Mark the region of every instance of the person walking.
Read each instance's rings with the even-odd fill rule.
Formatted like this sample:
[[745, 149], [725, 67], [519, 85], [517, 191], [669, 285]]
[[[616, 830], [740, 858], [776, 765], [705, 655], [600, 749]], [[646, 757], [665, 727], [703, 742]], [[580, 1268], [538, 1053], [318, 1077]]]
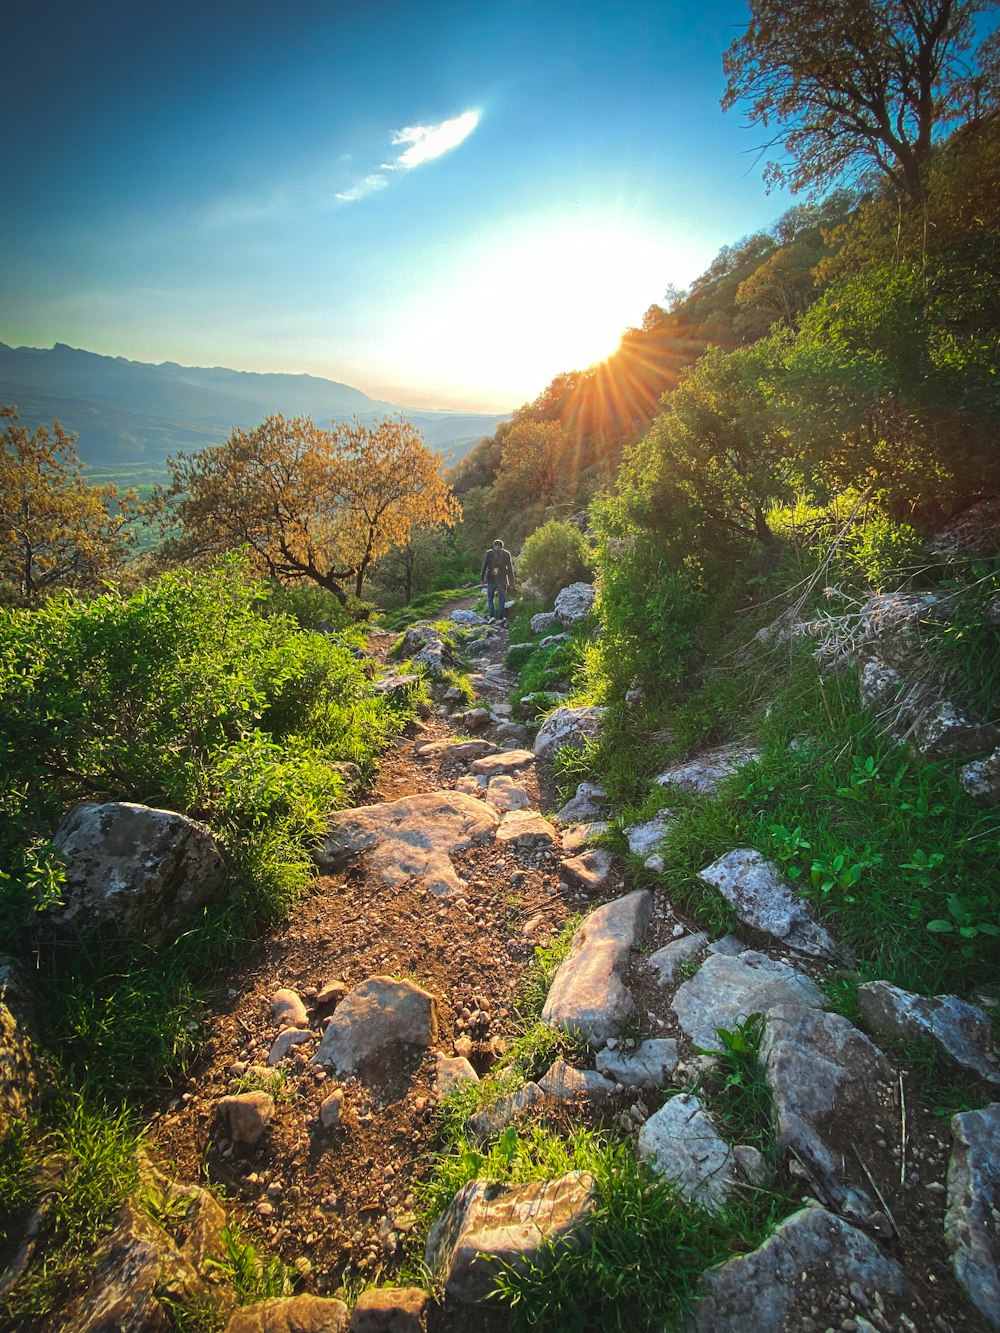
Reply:
[[481, 573], [481, 581], [486, 587], [489, 610], [488, 623], [504, 621], [506, 596], [508, 591], [514, 592], [515, 582], [510, 552], [505, 548], [502, 540], [497, 538], [485, 553]]

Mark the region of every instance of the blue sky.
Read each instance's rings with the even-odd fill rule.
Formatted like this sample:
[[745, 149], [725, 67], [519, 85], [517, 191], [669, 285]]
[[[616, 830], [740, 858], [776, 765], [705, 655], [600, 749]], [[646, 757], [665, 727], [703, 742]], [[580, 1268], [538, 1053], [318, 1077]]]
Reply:
[[720, 109], [722, 51], [747, 17], [743, 3], [558, 2], [417, 4], [324, 1], [174, 0], [173, 4], [7, 0], [2, 21], [7, 115], [0, 129], [0, 156], [7, 197], [0, 225], [0, 341], [41, 347], [59, 341], [133, 359], [320, 374], [407, 405], [508, 409], [535, 396], [555, 374], [598, 360], [670, 285], [686, 286], [726, 244], [771, 223], [792, 200], [763, 190], [753, 154], [754, 134]]

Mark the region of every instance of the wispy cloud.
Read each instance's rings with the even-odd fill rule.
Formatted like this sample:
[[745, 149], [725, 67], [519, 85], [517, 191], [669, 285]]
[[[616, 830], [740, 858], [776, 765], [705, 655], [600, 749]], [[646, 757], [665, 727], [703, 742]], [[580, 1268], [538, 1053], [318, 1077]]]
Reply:
[[383, 189], [388, 185], [388, 177], [381, 172], [370, 174], [353, 186], [336, 194], [336, 199], [346, 203], [355, 202]]
[[409, 170], [436, 159], [463, 143], [478, 125], [482, 114], [480, 110], [471, 110], [433, 125], [415, 125], [391, 132], [390, 141], [394, 147], [402, 147], [402, 151], [390, 161], [382, 163], [377, 171], [369, 174], [354, 185], [336, 194], [336, 199], [343, 203], [355, 202], [385, 188], [389, 182], [389, 174], [398, 170]]

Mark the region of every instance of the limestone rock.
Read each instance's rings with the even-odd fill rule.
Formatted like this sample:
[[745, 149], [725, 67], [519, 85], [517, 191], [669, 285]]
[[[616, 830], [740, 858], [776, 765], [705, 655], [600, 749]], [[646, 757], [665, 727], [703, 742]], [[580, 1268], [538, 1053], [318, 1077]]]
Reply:
[[467, 1122], [470, 1133], [479, 1141], [486, 1141], [494, 1137], [513, 1121], [520, 1112], [543, 1100], [545, 1095], [542, 1089], [535, 1082], [529, 1081], [520, 1088], [499, 1098], [496, 1102], [471, 1116]]
[[15, 1004], [13, 995], [8, 1006], [6, 992], [0, 992], [4, 996], [0, 1001], [0, 1142], [4, 1138], [12, 1122], [23, 1120], [36, 1105], [41, 1091], [41, 1084], [38, 1055], [19, 1006], [10, 1007]]
[[540, 1259], [543, 1247], [555, 1242], [572, 1243], [596, 1205], [594, 1179], [586, 1172], [572, 1172], [558, 1179], [509, 1187], [482, 1180], [471, 1181], [458, 1192], [444, 1216], [432, 1226], [425, 1249], [425, 1262], [443, 1282], [448, 1294], [465, 1303], [476, 1303], [487, 1296], [499, 1271], [506, 1266], [519, 1270]]
[[540, 1081], [538, 1085], [547, 1096], [560, 1101], [587, 1101], [609, 1097], [618, 1091], [615, 1085], [597, 1071], [576, 1069], [560, 1058], [556, 1060]]
[[[895, 1106], [896, 1075], [881, 1051], [843, 1016], [800, 1006], [773, 1007], [766, 1017], [759, 1057], [772, 1090], [779, 1149], [784, 1156], [793, 1155], [805, 1169], [816, 1193], [830, 1209], [878, 1234], [891, 1235], [891, 1227], [867, 1174], [873, 1177], [890, 1208], [900, 1186], [891, 1150], [898, 1147], [899, 1119]], [[889, 1145], [874, 1161], [859, 1162], [857, 1147], [858, 1125], [883, 1124]]]
[[538, 613], [532, 617], [530, 623], [531, 634], [547, 633], [558, 627], [560, 623], [558, 617], [554, 611]]
[[995, 806], [1000, 804], [1000, 747], [987, 757], [975, 760], [963, 766], [959, 772], [959, 781], [977, 804], [984, 806]]
[[538, 650], [546, 650], [557, 646], [562, 643], [566, 642], [572, 637], [566, 632], [550, 635], [540, 641], [538, 645]]
[[535, 739], [534, 752], [538, 758], [550, 761], [558, 751], [564, 748], [583, 748], [587, 742], [599, 735], [606, 709], [599, 707], [584, 707], [574, 708], [563, 706], [558, 708], [545, 719]]
[[427, 760], [439, 759], [443, 765], [465, 764], [496, 752], [498, 748], [494, 743], [484, 739], [474, 739], [466, 741], [458, 741], [444, 740], [425, 743], [415, 748], [415, 753], [421, 758]]
[[697, 1047], [707, 1050], [721, 1050], [717, 1029], [734, 1030], [738, 1023], [755, 1013], [767, 1014], [776, 1007], [797, 1006], [821, 1008], [824, 1002], [823, 994], [812, 980], [792, 966], [752, 950], [746, 950], [736, 955], [715, 953], [708, 956], [694, 976], [677, 988], [672, 1005], [681, 1027]]
[[574, 796], [561, 807], [557, 816], [562, 823], [569, 824], [584, 822], [601, 818], [604, 813], [607, 793], [604, 787], [594, 783], [583, 782], [578, 785]]
[[562, 850], [568, 856], [575, 856], [588, 844], [596, 841], [600, 836], [609, 831], [611, 825], [606, 821], [600, 820], [588, 823], [576, 825], [565, 830], [562, 836]]
[[445, 1097], [455, 1088], [467, 1082], [479, 1082], [479, 1077], [469, 1060], [462, 1056], [448, 1057], [438, 1052], [436, 1059], [434, 1089], [435, 1095], [439, 1098]]
[[142, 933], [151, 940], [165, 939], [187, 915], [220, 897], [227, 872], [212, 832], [204, 825], [177, 813], [124, 802], [111, 802], [103, 804], [85, 803], [73, 807], [59, 823], [52, 837], [66, 864], [62, 904], [46, 913], [57, 926], [86, 932], [111, 919], [125, 931]]
[[953, 995], [921, 997], [882, 981], [860, 985], [858, 994], [860, 1014], [865, 1027], [876, 1034], [907, 1039], [929, 1039], [935, 1042], [952, 1065], [996, 1085], [1000, 1085], [1000, 1063], [994, 1046], [991, 1020], [983, 1010]]
[[335, 1128], [339, 1125], [343, 1108], [344, 1098], [343, 1090], [337, 1089], [322, 1101], [319, 1110], [319, 1119], [322, 1127], [327, 1130]]
[[486, 618], [471, 609], [464, 608], [460, 608], [451, 612], [450, 617], [451, 621], [458, 625], [469, 626], [476, 626], [486, 624]]
[[527, 809], [531, 804], [531, 798], [526, 790], [521, 786], [508, 774], [501, 774], [489, 779], [485, 794], [485, 800], [500, 813], [507, 811]]
[[580, 855], [564, 860], [560, 866], [560, 875], [569, 884], [584, 891], [594, 893], [605, 887], [611, 876], [613, 869], [613, 855], [607, 848], [597, 848], [584, 851]]
[[628, 965], [631, 950], [641, 942], [652, 913], [652, 896], [646, 891], [637, 891], [602, 906], [587, 916], [574, 936], [570, 951], [555, 975], [542, 1011], [542, 1020], [565, 1031], [580, 1034], [596, 1048], [604, 1045], [608, 1037], [617, 1035], [624, 1023], [635, 1015], [635, 1004], [622, 979]]
[[274, 1097], [262, 1090], [223, 1097], [218, 1104], [219, 1115], [228, 1119], [231, 1139], [238, 1150], [247, 1151], [254, 1149], [262, 1138], [271, 1122], [275, 1107]]
[[672, 1183], [681, 1197], [711, 1212], [717, 1212], [724, 1206], [734, 1187], [732, 1152], [728, 1144], [719, 1135], [712, 1118], [695, 1094], [679, 1094], [666, 1102], [643, 1126], [639, 1134], [637, 1148], [639, 1155], [659, 1174]]
[[420, 684], [420, 677], [415, 674], [391, 673], [372, 683], [371, 688], [373, 693], [400, 699], [408, 697]]
[[380, 975], [362, 983], [344, 997], [327, 1027], [313, 1062], [343, 1075], [356, 1073], [364, 1077], [371, 1067], [379, 1065], [400, 1046], [427, 1048], [437, 1036], [437, 1004], [434, 996], [411, 982]]
[[[434, 894], [449, 895], [464, 887], [451, 862], [449, 854], [491, 840], [500, 817], [489, 805], [465, 793], [442, 790], [410, 796], [393, 801], [341, 811], [330, 816], [327, 835], [314, 860], [324, 873], [341, 867], [363, 851], [369, 852], [369, 864], [388, 887], [400, 887], [412, 877], [420, 877]], [[475, 762], [490, 763], [489, 758]]]
[[967, 758], [979, 752], [993, 749], [1000, 741], [1000, 730], [996, 726], [986, 725], [949, 699], [941, 699], [919, 713], [913, 728], [913, 742], [921, 753], [931, 759], [941, 759], [958, 757]]
[[474, 761], [470, 766], [473, 773], [491, 779], [501, 774], [511, 775], [531, 766], [535, 761], [535, 757], [531, 750], [513, 749], [499, 752]]
[[671, 983], [678, 964], [692, 958], [708, 946], [709, 938], [706, 932], [697, 932], [677, 939], [650, 955], [646, 960], [646, 965], [656, 973], [660, 985], [667, 985]]
[[308, 1029], [286, 1028], [278, 1036], [273, 1043], [269, 1051], [266, 1062], [268, 1066], [276, 1065], [288, 1054], [292, 1047], [311, 1040], [313, 1033]]
[[630, 851], [634, 855], [644, 859], [654, 853], [666, 836], [677, 817], [672, 811], [662, 810], [652, 819], [644, 823], [632, 826], [623, 831]]
[[799, 952], [822, 957], [836, 957], [837, 948], [830, 934], [812, 920], [805, 905], [783, 879], [778, 868], [753, 849], [734, 849], [699, 873], [698, 878], [719, 891], [733, 906], [740, 921], [749, 927], [768, 933]]
[[[192, 1243], [179, 1248], [163, 1228], [153, 1221], [137, 1198], [129, 1198], [122, 1207], [116, 1227], [99, 1248], [94, 1277], [88, 1290], [62, 1311], [59, 1328], [72, 1329], [76, 1333], [104, 1333], [111, 1328], [117, 1333], [165, 1333], [176, 1327], [168, 1310], [169, 1303], [206, 1304], [221, 1297], [198, 1270], [207, 1252], [221, 1258], [221, 1244], [211, 1245], [208, 1224], [204, 1221]], [[212, 1200], [217, 1211], [216, 1242], [226, 1219], [219, 1205]], [[208, 1244], [208, 1250], [197, 1251], [197, 1241]]]
[[748, 746], [732, 746], [705, 754], [683, 763], [674, 765], [654, 778], [655, 783], [662, 786], [672, 786], [684, 791], [699, 795], [710, 796], [724, 779], [741, 766], [760, 759], [760, 752]]
[[306, 1008], [300, 996], [295, 991], [285, 988], [281, 988], [272, 995], [270, 1002], [270, 1012], [279, 1027], [287, 1027], [304, 1028], [308, 1022], [308, 1016]]
[[641, 1041], [633, 1051], [626, 1051], [617, 1046], [613, 1051], [606, 1048], [598, 1052], [596, 1058], [597, 1069], [623, 1086], [644, 1089], [662, 1088], [667, 1085], [678, 1063], [677, 1041], [672, 1038], [652, 1038]]
[[502, 816], [496, 834], [496, 843], [524, 850], [551, 850], [559, 844], [559, 835], [554, 826], [536, 810], [519, 809], [506, 812]]
[[578, 581], [561, 590], [555, 598], [554, 610], [558, 623], [564, 627], [569, 627], [586, 618], [592, 609], [595, 598], [595, 590], [593, 585]]
[[492, 719], [489, 709], [482, 707], [475, 707], [468, 710], [461, 715], [460, 722], [463, 728], [470, 733], [480, 731], [489, 725]]
[[948, 1204], [945, 1222], [945, 1234], [957, 1279], [991, 1327], [1000, 1329], [1000, 1229], [996, 1221], [1000, 1206], [1000, 1105], [999, 1101], [985, 1108], [955, 1115], [950, 1122], [954, 1143], [948, 1171]]
[[[692, 1333], [801, 1333], [816, 1295], [820, 1291], [829, 1304], [831, 1319], [822, 1319], [816, 1327], [833, 1323], [833, 1311], [837, 1309], [836, 1328], [845, 1314], [865, 1315], [877, 1310], [873, 1296], [880, 1292], [887, 1303], [912, 1296], [908, 1278], [898, 1263], [883, 1254], [871, 1238], [821, 1207], [808, 1207], [786, 1219], [757, 1251], [733, 1258], [701, 1275], [700, 1294], [692, 1313]], [[879, 1327], [890, 1328], [890, 1322], [880, 1322]], [[928, 1327], [911, 1321], [909, 1327]], [[903, 1327], [893, 1319], [891, 1327]]]
[[424, 1333], [430, 1298], [429, 1294], [421, 1288], [378, 1287], [369, 1289], [361, 1293], [351, 1317], [349, 1333]]
[[350, 1325], [350, 1314], [345, 1304], [339, 1300], [301, 1294], [293, 1297], [273, 1298], [245, 1306], [233, 1314], [223, 1333], [347, 1333]]

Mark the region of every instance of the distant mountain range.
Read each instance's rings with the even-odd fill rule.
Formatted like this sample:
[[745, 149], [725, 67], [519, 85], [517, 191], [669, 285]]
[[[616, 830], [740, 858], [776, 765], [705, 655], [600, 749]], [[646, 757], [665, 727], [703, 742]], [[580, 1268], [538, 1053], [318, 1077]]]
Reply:
[[319, 426], [353, 417], [367, 423], [390, 412], [400, 412], [413, 422], [431, 448], [457, 459], [484, 437], [492, 434], [505, 416], [444, 410], [410, 409], [372, 398], [352, 386], [309, 375], [243, 372], [222, 368], [188, 368], [169, 362], [156, 365], [96, 354], [59, 343], [51, 349], [13, 348], [0, 342], [0, 403], [17, 406], [21, 422], [31, 428], [57, 419], [66, 431], [76, 434], [78, 454], [88, 468], [102, 471], [163, 473], [167, 455], [182, 450], [189, 452], [226, 439], [233, 427], [251, 428], [269, 415], [308, 416]]

